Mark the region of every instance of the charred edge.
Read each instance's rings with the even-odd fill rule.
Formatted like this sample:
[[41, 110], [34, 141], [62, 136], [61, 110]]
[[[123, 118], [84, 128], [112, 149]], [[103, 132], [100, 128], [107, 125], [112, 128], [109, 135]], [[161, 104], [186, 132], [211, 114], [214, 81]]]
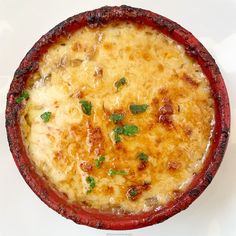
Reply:
[[107, 7], [105, 7], [100, 9], [100, 12], [90, 12], [87, 17], [87, 22], [90, 27], [96, 27], [104, 25], [106, 22], [107, 24], [106, 17], [108, 13], [109, 8]]
[[159, 27], [165, 30], [170, 33], [173, 33], [173, 31], [179, 28], [181, 27], [176, 23], [174, 22], [170, 22], [167, 18], [166, 20], [165, 18], [161, 16], [157, 16], [154, 21], [158, 26]]
[[63, 205], [59, 205], [57, 209], [56, 209], [59, 214], [64, 215], [66, 214], [66, 210], [64, 206]]
[[[32, 63], [26, 66], [23, 66], [23, 65], [18, 68], [15, 73], [14, 78], [17, 79], [18, 79], [27, 74], [34, 72], [38, 69], [38, 62], [32, 62]], [[22, 63], [27, 63], [27, 61], [25, 62], [23, 61]], [[29, 53], [33, 52], [32, 49]]]
[[28, 165], [24, 164], [20, 164], [19, 167], [20, 172], [21, 174], [24, 178], [25, 180], [29, 175], [29, 169]]
[[136, 8], [132, 8], [129, 6], [125, 5], [121, 5], [120, 8], [128, 11], [134, 11], [132, 10]]
[[[130, 18], [134, 18], [138, 16], [141, 17], [146, 16], [147, 18], [147, 14], [145, 14], [144, 10], [139, 8], [135, 8], [125, 5], [123, 5], [118, 8], [118, 9], [126, 13]], [[137, 18], [136, 20], [138, 20]]]
[[221, 139], [220, 146], [218, 148], [215, 153], [215, 155], [214, 159], [223, 158], [227, 145], [229, 136], [229, 128], [225, 128], [222, 130]]
[[78, 216], [74, 215], [70, 215], [69, 217], [68, 215], [68, 218], [77, 223], [80, 223], [80, 218]]
[[199, 43], [199, 49], [200, 47], [199, 54], [204, 63], [203, 64], [204, 67], [207, 68], [211, 68], [211, 71], [212, 69], [214, 73], [220, 74], [219, 68], [216, 65], [214, 58], [208, 53], [204, 47], [204, 46]]
[[[218, 108], [221, 115], [223, 118], [225, 115], [225, 105], [226, 107], [225, 102], [226, 102], [224, 98], [224, 95], [220, 89], [218, 92], [217, 90], [214, 94], [213, 92], [213, 96], [215, 100], [218, 105]], [[226, 125], [224, 126], [228, 128], [227, 125], [223, 124]], [[230, 130], [226, 131], [229, 132], [229, 131]]]
[[9, 118], [10, 117], [6, 117], [5, 122], [5, 126], [7, 127], [11, 126], [12, 122]]
[[48, 189], [44, 189], [40, 192], [40, 197], [41, 195], [42, 199], [48, 199], [49, 195], [48, 191], [46, 190]]
[[190, 190], [188, 195], [191, 197], [198, 197], [200, 195], [201, 191], [199, 189], [195, 188], [195, 189]]
[[10, 127], [14, 127], [14, 126], [17, 122], [18, 111], [19, 107], [18, 106], [14, 106], [13, 108], [13, 105], [11, 111], [8, 107], [6, 113], [5, 125], [7, 128]]
[[207, 185], [210, 184], [213, 178], [213, 177], [212, 173], [208, 171], [207, 173], [206, 171], [205, 178], [206, 182], [207, 180]]
[[190, 46], [186, 46], [185, 49], [186, 53], [191, 57], [197, 58], [199, 54], [197, 48], [194, 46], [188, 45]]
[[99, 229], [103, 228], [103, 223], [101, 221], [97, 221], [95, 225], [95, 227]]

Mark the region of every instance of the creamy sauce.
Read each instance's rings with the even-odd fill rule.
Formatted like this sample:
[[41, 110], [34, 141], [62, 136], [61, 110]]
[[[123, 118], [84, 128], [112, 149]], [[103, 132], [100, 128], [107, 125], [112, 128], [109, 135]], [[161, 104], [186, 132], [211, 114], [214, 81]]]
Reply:
[[[67, 195], [69, 200], [90, 207], [117, 212], [128, 212], [135, 213], [149, 210], [154, 207], [161, 207], [180, 193], [185, 190], [192, 178], [200, 169], [209, 144], [212, 127], [214, 123], [214, 106], [208, 82], [199, 65], [187, 56], [182, 46], [178, 45], [175, 41], [148, 27], [137, 27], [133, 24], [121, 23], [96, 29], [83, 28], [74, 33], [70, 38], [51, 47], [41, 60], [38, 72], [34, 74], [27, 90], [30, 96], [21, 113], [21, 126], [24, 139], [30, 157], [39, 172], [46, 177], [53, 187]], [[135, 136], [119, 135], [121, 142], [115, 143], [114, 128], [118, 126], [122, 127], [127, 124], [137, 125], [139, 131]], [[147, 104], [148, 106], [144, 112], [136, 114], [132, 113], [128, 107], [132, 104]], [[87, 115], [82, 111], [81, 99], [92, 103], [91, 115]], [[125, 118], [116, 125], [110, 118], [111, 113], [120, 113]], [[48, 122], [44, 122], [41, 116], [45, 112], [52, 112]], [[116, 84], [122, 77], [127, 82], [117, 89]], [[101, 156], [106, 157], [97, 168], [97, 161]], [[140, 160], [140, 153], [144, 153], [148, 158]], [[109, 175], [111, 169], [120, 173], [116, 175]], [[89, 181], [88, 177], [92, 177], [95, 186]]]

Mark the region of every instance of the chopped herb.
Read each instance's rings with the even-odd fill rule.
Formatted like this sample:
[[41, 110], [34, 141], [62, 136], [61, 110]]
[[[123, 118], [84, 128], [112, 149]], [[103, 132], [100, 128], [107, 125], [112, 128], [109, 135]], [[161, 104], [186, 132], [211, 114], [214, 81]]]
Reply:
[[114, 137], [115, 143], [117, 143], [121, 142], [121, 139], [119, 135], [120, 134], [114, 133]]
[[124, 119], [124, 115], [122, 114], [117, 113], [113, 113], [110, 117], [110, 121], [111, 120], [115, 123], [116, 123], [123, 120]]
[[29, 94], [28, 91], [24, 90], [26, 91], [22, 91], [21, 95], [19, 96], [15, 99], [16, 103], [20, 103], [24, 100], [28, 99], [29, 98]]
[[109, 177], [110, 176], [119, 175], [126, 175], [129, 174], [125, 171], [116, 171], [112, 169], [111, 168], [108, 172]]
[[114, 128], [113, 132], [114, 130], [114, 135], [115, 143], [119, 143], [121, 141], [120, 134], [123, 134], [123, 128], [121, 127], [118, 127]]
[[138, 156], [139, 160], [144, 161], [148, 161], [148, 155], [147, 155], [144, 153], [139, 153]]
[[43, 123], [47, 123], [49, 121], [51, 116], [51, 112], [43, 112], [45, 113], [41, 114], [40, 118], [41, 116], [41, 119], [45, 122]]
[[131, 198], [135, 197], [138, 193], [139, 192], [135, 189], [133, 188], [129, 191], [129, 195]]
[[127, 81], [125, 77], [122, 77], [121, 79], [115, 82], [115, 87], [117, 88], [117, 92], [118, 91], [120, 87], [125, 86], [123, 85], [127, 84]]
[[92, 190], [96, 185], [95, 183], [95, 179], [93, 177], [89, 176], [87, 176], [86, 179], [86, 181], [89, 185], [89, 190], [88, 188], [87, 193], [90, 193]]
[[124, 125], [123, 128], [123, 134], [127, 136], [134, 136], [139, 132], [139, 128], [135, 125], [127, 124], [128, 125]]
[[137, 114], [145, 112], [147, 110], [148, 106], [147, 104], [141, 104], [139, 105], [135, 104], [131, 104], [133, 105], [129, 105], [131, 106], [129, 107], [131, 112], [134, 114]]
[[82, 109], [83, 112], [87, 115], [91, 115], [92, 105], [90, 101], [82, 100], [80, 102]]
[[116, 127], [115, 129], [114, 127], [114, 132], [118, 134], [123, 134], [123, 128], [121, 127]]
[[105, 160], [105, 156], [100, 156], [99, 158], [95, 160], [96, 167], [99, 168], [100, 168], [102, 164]]

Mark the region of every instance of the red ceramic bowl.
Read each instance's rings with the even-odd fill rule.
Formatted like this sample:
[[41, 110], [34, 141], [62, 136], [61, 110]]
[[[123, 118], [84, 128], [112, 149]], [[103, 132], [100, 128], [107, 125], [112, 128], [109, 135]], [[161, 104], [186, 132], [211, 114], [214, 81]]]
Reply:
[[[71, 219], [77, 223], [86, 225], [97, 228], [118, 230], [139, 228], [161, 222], [187, 208], [204, 190], [210, 183], [221, 163], [226, 148], [229, 135], [230, 121], [230, 113], [229, 102], [224, 82], [218, 67], [210, 54], [196, 38], [192, 34], [176, 23], [162, 16], [146, 10], [124, 6], [119, 7], [103, 7], [99, 9], [79, 14], [68, 19], [59, 24], [40, 39], [27, 54], [16, 71], [7, 96], [6, 119], [6, 126], [10, 149], [16, 164], [21, 174], [27, 183], [36, 194], [50, 207], [65, 217]], [[68, 202], [66, 196], [53, 190], [45, 180], [37, 174], [28, 156], [23, 143], [19, 122], [19, 116], [20, 105], [15, 102], [15, 98], [19, 96], [24, 88], [29, 75], [38, 69], [38, 63], [41, 57], [53, 43], [57, 42], [61, 37], [65, 37], [84, 26], [98, 27], [113, 21], [128, 21], [149, 26], [160, 31], [180, 44], [183, 45], [188, 55], [196, 60], [209, 80], [215, 104], [215, 117], [216, 121], [213, 133], [212, 141], [209, 152], [202, 169], [194, 178], [187, 190], [175, 200], [169, 203], [159, 210], [153, 210], [145, 213], [116, 215], [111, 213], [100, 212], [95, 209], [84, 209], [78, 205], [74, 205]]]

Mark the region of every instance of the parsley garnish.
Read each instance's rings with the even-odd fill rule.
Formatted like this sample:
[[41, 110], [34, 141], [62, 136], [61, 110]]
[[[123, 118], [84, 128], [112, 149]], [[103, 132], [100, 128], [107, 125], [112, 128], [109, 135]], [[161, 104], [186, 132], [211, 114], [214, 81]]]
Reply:
[[139, 160], [144, 161], [148, 161], [148, 155], [147, 155], [144, 153], [139, 153], [138, 156]]
[[127, 136], [134, 136], [139, 132], [139, 128], [135, 125], [127, 124], [128, 125], [124, 125], [123, 128], [123, 134]]
[[19, 96], [15, 99], [16, 103], [20, 103], [24, 100], [28, 99], [29, 98], [29, 94], [28, 91], [24, 90], [24, 92], [23, 90], [20, 96]]
[[95, 160], [96, 167], [99, 168], [100, 168], [102, 164], [105, 160], [105, 156], [100, 156], [99, 158]]
[[135, 125], [129, 124], [127, 124], [122, 127], [120, 127], [120, 126], [113, 129], [114, 135], [114, 137], [115, 143], [119, 143], [121, 140], [120, 135], [133, 136], [134, 136], [139, 132], [139, 128]]
[[137, 114], [145, 112], [147, 110], [148, 106], [147, 104], [141, 104], [139, 105], [135, 104], [131, 104], [133, 105], [129, 105], [131, 106], [129, 107], [131, 112], [134, 114]]
[[133, 188], [133, 190], [132, 188], [129, 192], [129, 194], [131, 198], [135, 197], [138, 193], [138, 191], [137, 190]]
[[90, 101], [82, 100], [80, 102], [82, 109], [83, 112], [87, 115], [91, 115], [92, 105], [92, 103]]
[[110, 176], [119, 175], [126, 175], [129, 174], [125, 171], [118, 171], [111, 169], [108, 171], [108, 175]]
[[125, 86], [123, 85], [127, 84], [127, 81], [125, 77], [122, 77], [121, 79], [115, 82], [115, 87], [117, 88], [117, 92], [118, 91], [120, 87]]
[[43, 123], [47, 123], [49, 121], [51, 116], [51, 112], [43, 112], [45, 113], [41, 114], [40, 118], [41, 116], [41, 119], [45, 122]]
[[93, 177], [89, 176], [87, 176], [86, 179], [86, 181], [89, 185], [89, 190], [88, 188], [87, 193], [90, 193], [92, 190], [96, 185], [95, 183], [95, 179]]
[[121, 127], [118, 127], [114, 128], [113, 132], [114, 130], [114, 135], [115, 143], [119, 143], [121, 140], [120, 135], [123, 134], [123, 128]]
[[122, 121], [124, 119], [124, 115], [122, 114], [117, 113], [113, 113], [110, 117], [110, 121], [111, 120], [115, 123]]

